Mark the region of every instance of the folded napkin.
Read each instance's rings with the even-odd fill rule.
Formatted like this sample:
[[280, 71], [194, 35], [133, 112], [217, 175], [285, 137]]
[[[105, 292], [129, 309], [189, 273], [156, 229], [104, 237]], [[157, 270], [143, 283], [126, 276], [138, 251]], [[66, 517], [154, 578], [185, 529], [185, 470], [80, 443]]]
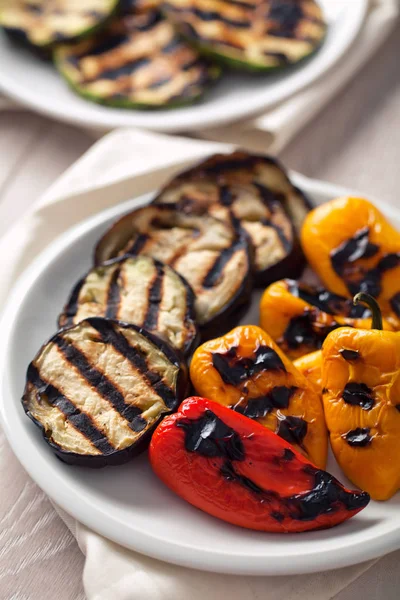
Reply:
[[[387, 37], [394, 26], [399, 13], [399, 0], [369, 0], [369, 10], [362, 30], [350, 49], [342, 59], [321, 78], [312, 85], [257, 118], [219, 128], [206, 129], [195, 133], [198, 137], [222, 142], [239, 143], [243, 147], [250, 148], [255, 151], [268, 151], [277, 153], [342, 89], [367, 62]], [[0, 98], [0, 111], [12, 108], [24, 108], [5, 98]], [[93, 137], [98, 137], [102, 132], [92, 130]]]
[[[0, 241], [0, 256], [8, 258], [2, 262], [3, 284], [0, 289], [0, 303], [4, 302], [8, 291], [15, 278], [43, 248], [64, 230], [90, 215], [119, 202], [154, 189], [176, 172], [190, 163], [214, 152], [231, 150], [232, 146], [212, 142], [160, 135], [134, 130], [117, 130], [100, 140], [52, 186], [44, 196]], [[282, 577], [234, 577], [202, 572], [167, 564], [124, 549], [89, 530], [59, 509], [55, 507], [75, 537], [86, 558], [83, 579], [88, 600], [132, 600], [138, 598], [145, 600], [220, 600], [225, 597], [235, 600], [304, 600], [314, 597], [320, 600], [330, 600], [374, 565], [377, 560], [332, 572], [304, 576]]]

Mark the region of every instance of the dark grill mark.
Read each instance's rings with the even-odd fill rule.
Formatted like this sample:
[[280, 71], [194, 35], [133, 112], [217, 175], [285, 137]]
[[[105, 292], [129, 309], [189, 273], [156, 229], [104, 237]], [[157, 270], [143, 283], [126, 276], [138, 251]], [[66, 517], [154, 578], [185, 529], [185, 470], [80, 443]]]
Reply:
[[118, 313], [120, 304], [120, 288], [118, 282], [121, 270], [121, 266], [117, 266], [114, 271], [111, 277], [108, 289], [107, 296], [105, 316], [106, 318], [110, 318], [112, 319], [117, 318]]
[[57, 407], [66, 417], [68, 421], [98, 449], [101, 453], [106, 455], [115, 452], [115, 449], [108, 440], [104, 433], [97, 429], [90, 416], [80, 411], [75, 405], [72, 400], [69, 399], [54, 386], [41, 378], [38, 369], [31, 363], [28, 368], [27, 379], [36, 389], [40, 397], [45, 396], [49, 403]]
[[354, 236], [343, 243], [337, 248], [330, 253], [332, 265], [337, 274], [342, 275], [345, 268], [348, 263], [352, 263], [362, 258], [369, 258], [375, 255], [379, 252], [379, 246], [376, 245], [369, 242], [369, 234], [370, 232], [368, 227], [364, 227], [355, 234]]
[[131, 429], [136, 432], [138, 433], [144, 430], [147, 426], [147, 422], [143, 417], [139, 416], [138, 416], [134, 418], [130, 424]]
[[240, 252], [243, 247], [243, 243], [240, 239], [239, 242], [233, 244], [228, 248], [223, 249], [219, 254], [214, 263], [209, 270], [205, 276], [203, 280], [202, 284], [204, 288], [211, 288], [219, 284], [221, 279], [223, 276], [224, 269], [230, 261], [236, 252]]
[[[125, 35], [115, 35], [106, 37], [100, 41], [95, 47], [90, 50], [90, 56], [98, 56], [102, 54], [113, 50], [129, 41], [129, 37]], [[85, 57], [87, 53], [79, 55], [75, 57], [79, 60]]]
[[361, 305], [354, 305], [351, 299], [332, 293], [322, 288], [317, 288], [299, 283], [293, 280], [286, 280], [287, 287], [290, 294], [301, 299], [311, 305], [328, 314], [335, 315], [341, 315], [352, 318], [366, 318], [370, 316], [370, 310]]
[[[97, 75], [96, 74], [95, 81], [105, 79], [114, 81], [122, 77], [131, 75], [134, 72], [146, 65], [150, 64], [150, 59], [146, 57], [141, 57], [143, 58], [136, 59], [115, 68], [104, 71]], [[87, 80], [83, 83], [90, 83], [90, 80]]]
[[176, 422], [176, 426], [182, 428], [185, 433], [185, 447], [188, 452], [195, 452], [207, 457], [221, 457], [230, 460], [235, 460], [242, 461], [245, 457], [243, 444], [238, 433], [228, 426], [210, 410], [206, 410], [202, 417], [195, 420], [183, 419]]
[[329, 333], [342, 326], [334, 321], [331, 326], [322, 326], [317, 321], [318, 313], [317, 309], [305, 310], [304, 314], [297, 317], [293, 317], [290, 321], [285, 331], [283, 338], [289, 349], [296, 349], [304, 345], [310, 348], [316, 349], [320, 349], [325, 339]]
[[244, 407], [239, 404], [233, 408], [237, 411], [252, 419], [264, 417], [275, 409], [286, 409], [289, 405], [290, 399], [297, 388], [293, 387], [289, 388], [284, 386], [275, 386], [270, 393], [264, 396], [249, 399]]
[[[137, 348], [131, 346], [123, 334], [115, 330], [112, 323], [108, 322], [103, 319], [97, 318], [90, 318], [90, 325], [99, 332], [105, 344], [110, 344], [138, 370], [153, 389], [162, 399], [167, 407], [171, 409], [175, 407], [177, 399], [175, 393], [165, 384], [157, 373], [151, 371], [147, 362], [147, 357]], [[136, 409], [139, 415], [141, 411]]]
[[276, 432], [278, 435], [291, 444], [296, 444], [300, 446], [302, 445], [303, 441], [307, 434], [308, 425], [306, 421], [300, 417], [279, 415], [278, 420], [278, 426]]
[[355, 350], [343, 349], [339, 351], [341, 355], [345, 360], [350, 361], [358, 360], [360, 357], [359, 351]]
[[159, 79], [151, 83], [147, 86], [147, 89], [156, 89], [163, 86], [171, 81], [171, 77], [167, 77], [169, 76], [165, 77], [162, 77]]
[[400, 412], [400, 404], [396, 404], [398, 405], [395, 405], [396, 410], [399, 412]]
[[343, 392], [343, 400], [348, 404], [355, 406], [360, 406], [364, 410], [370, 410], [374, 405], [374, 399], [372, 395], [372, 390], [364, 383], [351, 382], [346, 384], [345, 388]]
[[283, 231], [282, 227], [276, 224], [273, 220], [264, 218], [260, 221], [264, 226], [273, 228], [276, 232], [280, 241], [285, 252], [288, 253], [292, 250], [292, 241], [288, 239]]
[[254, 358], [248, 358], [237, 356], [237, 347], [233, 347], [224, 353], [213, 353], [212, 356], [213, 365], [225, 383], [236, 386], [264, 370], [277, 370], [286, 371], [284, 364], [278, 354], [272, 349], [267, 346], [260, 345], [254, 353]]
[[282, 65], [289, 65], [291, 61], [290, 61], [289, 57], [285, 54], [277, 52], [273, 52], [269, 50], [264, 50], [264, 55], [271, 58], [275, 58]]
[[293, 33], [299, 22], [303, 17], [303, 12], [300, 3], [293, 1], [272, 0], [269, 13], [268, 18], [275, 22], [278, 28], [288, 33], [288, 37]]
[[30, 12], [36, 15], [40, 15], [43, 13], [44, 9], [44, 7], [40, 5], [36, 4], [31, 4], [27, 3], [26, 5], [25, 3], [25, 9]]
[[295, 495], [287, 499], [288, 508], [291, 512], [290, 516], [294, 519], [304, 521], [315, 520], [318, 516], [336, 511], [343, 506], [350, 511], [358, 510], [366, 506], [369, 501], [369, 495], [365, 492], [352, 492], [346, 491], [336, 479], [328, 473], [310, 466], [305, 466], [304, 471], [308, 474], [313, 475], [314, 479], [314, 485], [312, 490], [303, 494]]
[[397, 316], [400, 317], [400, 292], [396, 294], [391, 298], [390, 303], [392, 309]]
[[219, 203], [224, 206], [227, 207], [233, 206], [232, 205], [235, 199], [228, 185], [222, 185], [220, 186], [219, 187]]
[[361, 258], [369, 258], [375, 256], [379, 251], [379, 246], [369, 242], [369, 228], [366, 227], [358, 231], [355, 236], [342, 244], [330, 253], [332, 266], [335, 271], [345, 282], [350, 293], [353, 295], [360, 291], [368, 293], [377, 298], [381, 292], [381, 287], [382, 275], [387, 271], [395, 268], [400, 265], [400, 253], [390, 253], [383, 256], [375, 267], [368, 270], [360, 266], [352, 264]]
[[343, 436], [348, 444], [353, 447], [364, 447], [370, 444], [372, 440], [372, 436], [370, 434], [370, 428], [357, 428], [350, 431]]
[[148, 235], [144, 233], [141, 233], [136, 236], [134, 241], [131, 246], [130, 246], [126, 252], [126, 254], [131, 255], [136, 255], [140, 254], [149, 238], [148, 239]]
[[131, 421], [142, 412], [139, 408], [125, 404], [124, 396], [119, 390], [108, 378], [104, 373], [97, 369], [91, 364], [83, 353], [65, 340], [61, 335], [57, 335], [52, 340], [57, 346], [67, 361], [77, 369], [82, 376], [97, 392], [101, 396], [112, 404], [122, 417], [129, 421]]
[[281, 512], [277, 511], [272, 511], [270, 514], [271, 517], [280, 523], [284, 521], [285, 517]]
[[156, 264], [156, 274], [149, 291], [148, 304], [148, 308], [143, 325], [146, 329], [153, 330], [157, 329], [160, 306], [162, 299], [164, 269], [161, 264]]
[[[221, 474], [226, 480], [238, 483], [249, 491], [258, 494], [265, 494], [264, 490], [249, 478], [238, 473], [236, 471], [231, 462], [228, 461], [221, 467], [220, 472]], [[266, 494], [271, 493], [270, 491]]]
[[64, 326], [68, 326], [73, 324], [73, 321], [78, 309], [79, 303], [79, 296], [82, 288], [85, 282], [85, 277], [78, 281], [73, 289], [67, 305], [64, 310], [64, 314], [66, 319]]
[[[213, 21], [218, 21], [223, 23], [229, 26], [241, 29], [246, 29], [251, 26], [251, 22], [247, 19], [241, 20], [233, 20], [226, 17], [221, 13], [214, 11], [208, 11], [202, 10], [198, 8], [192, 8], [194, 9], [189, 9], [191, 13], [198, 17], [201, 20], [206, 22]], [[181, 12], [187, 12], [185, 10]]]
[[181, 45], [181, 41], [177, 38], [173, 38], [168, 44], [161, 49], [162, 54], [168, 54], [172, 53]]

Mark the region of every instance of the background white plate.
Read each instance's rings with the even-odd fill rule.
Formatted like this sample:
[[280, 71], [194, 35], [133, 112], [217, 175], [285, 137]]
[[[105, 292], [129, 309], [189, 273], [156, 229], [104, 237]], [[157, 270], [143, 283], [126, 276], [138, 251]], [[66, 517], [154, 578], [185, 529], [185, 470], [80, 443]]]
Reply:
[[66, 84], [51, 65], [45, 63], [25, 50], [9, 44], [4, 34], [0, 31], [0, 90], [18, 102], [34, 110], [59, 120], [87, 127], [106, 129], [124, 126], [133, 126], [168, 132], [187, 131], [216, 126], [254, 115], [285, 99], [317, 79], [329, 69], [342, 57], [356, 37], [361, 27], [367, 10], [368, 0], [320, 0], [329, 24], [326, 41], [318, 53], [308, 61], [289, 71], [284, 71], [276, 75], [243, 75], [227, 73], [207, 95], [202, 103], [189, 107], [165, 111], [148, 112], [104, 107], [92, 103], [79, 97], [67, 88]]
[[[126, 465], [98, 470], [70, 467], [56, 459], [35, 426], [24, 414], [20, 402], [27, 365], [41, 345], [55, 330], [56, 318], [73, 284], [90, 265], [93, 245], [109, 223], [122, 213], [147, 201], [149, 195], [116, 206], [89, 219], [68, 231], [45, 250], [21, 277], [11, 295], [0, 326], [0, 413], [7, 437], [17, 457], [31, 476], [46, 493], [67, 512], [90, 528], [124, 546], [165, 561], [201, 569], [227, 573], [265, 575], [310, 572], [342, 567], [376, 557], [400, 547], [400, 494], [387, 503], [372, 503], [360, 514], [348, 522], [330, 530], [302, 534], [282, 535], [259, 533], [231, 526], [201, 512], [174, 495], [152, 473], [145, 454]], [[342, 189], [294, 174], [294, 180], [317, 204], [347, 192]], [[400, 211], [380, 204], [381, 208], [396, 226], [400, 227]], [[252, 310], [243, 321], [258, 322], [258, 298], [255, 297]], [[345, 481], [332, 460], [328, 469]]]

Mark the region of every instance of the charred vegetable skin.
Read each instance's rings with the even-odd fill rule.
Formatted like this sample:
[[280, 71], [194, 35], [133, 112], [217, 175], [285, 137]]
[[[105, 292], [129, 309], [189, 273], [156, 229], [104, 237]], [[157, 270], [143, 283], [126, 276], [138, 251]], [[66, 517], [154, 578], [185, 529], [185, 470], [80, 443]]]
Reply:
[[206, 214], [184, 214], [177, 206], [169, 205], [151, 205], [134, 211], [126, 215], [116, 222], [103, 236], [96, 247], [95, 258], [96, 265], [117, 255], [149, 255], [171, 266], [186, 279], [194, 291], [196, 315], [197, 321], [203, 331], [214, 326], [222, 326], [238, 309], [249, 301], [251, 290], [251, 258], [247, 241], [237, 233], [233, 227]]
[[400, 233], [391, 226], [379, 210], [364, 198], [343, 197], [319, 206], [308, 215], [304, 223], [301, 239], [303, 248], [309, 263], [325, 284], [327, 288], [336, 293], [352, 297], [359, 292], [365, 292], [377, 298], [384, 316], [389, 319], [396, 329], [400, 329], [400, 298], [399, 289], [400, 267]]
[[[289, 357], [293, 359], [321, 348], [326, 336], [332, 331], [343, 326], [348, 326], [368, 330], [371, 326], [370, 310], [362, 305], [355, 306], [350, 298], [343, 297], [321, 288], [314, 287], [292, 280], [283, 280], [272, 284], [265, 290], [260, 303], [260, 326], [271, 335], [274, 340]], [[391, 330], [392, 326], [385, 320], [385, 329]]]
[[171, 108], [192, 103], [199, 99], [218, 77], [220, 73], [219, 68], [200, 57], [198, 53], [177, 37], [172, 26], [151, 3], [138, 3], [132, 0], [125, 5], [124, 14], [110, 24], [108, 28], [97, 36], [93, 37], [78, 44], [58, 47], [55, 52], [55, 62], [58, 69], [77, 93], [93, 101], [107, 105], [128, 108]]
[[317, 468], [283, 440], [267, 429], [243, 416], [204, 398], [188, 398], [181, 406], [178, 413], [166, 418], [155, 431], [150, 446], [150, 461], [155, 472], [164, 483], [184, 500], [207, 513], [235, 525], [255, 530], [282, 533], [292, 533], [332, 527], [352, 517], [368, 504], [369, 496], [364, 492], [346, 490], [332, 475]]
[[165, 415], [175, 410], [187, 392], [187, 371], [171, 347], [141, 328], [102, 318], [90, 318], [73, 327], [60, 331], [43, 346], [28, 368], [26, 385], [22, 402], [26, 413], [42, 431], [44, 438], [58, 458], [69, 464], [92, 467], [120, 464], [129, 460], [145, 448], [155, 427]]
[[67, 303], [59, 319], [59, 326], [64, 327], [73, 325], [88, 317], [98, 316], [110, 318], [137, 325], [163, 338], [185, 354], [190, 354], [199, 341], [195, 315], [193, 291], [185, 279], [170, 267], [147, 256], [114, 259], [90, 270], [74, 287]]
[[220, 0], [212, 3], [212, 9], [208, 0], [163, 0], [162, 8], [181, 34], [202, 53], [230, 66], [247, 70], [267, 71], [290, 66], [311, 55], [320, 45], [325, 37], [326, 26], [320, 6], [313, 0], [269, 0], [242, 2], [235, 2], [228, 0]]
[[[352, 482], [368, 491], [374, 500], [386, 500], [396, 493], [400, 485], [400, 334], [393, 332], [382, 331], [379, 319], [379, 309], [373, 308], [378, 316], [370, 331], [356, 329], [342, 328], [330, 334], [325, 341], [322, 352], [323, 362], [323, 400], [332, 449], [337, 460], [343, 471]], [[362, 293], [361, 300], [367, 299], [368, 305], [373, 306], [373, 299]]]
[[68, 0], [3, 0], [0, 9], [0, 24], [12, 38], [22, 42], [45, 55], [57, 44], [74, 41], [94, 33], [106, 23], [119, 7], [119, 0], [85, 0], [79, 7], [79, 3]]
[[305, 217], [311, 207], [311, 203], [301, 191], [292, 184], [281, 164], [271, 157], [252, 154], [242, 151], [237, 151], [230, 154], [216, 154], [188, 170], [175, 177], [164, 187], [156, 198], [155, 203], [171, 203], [187, 214], [201, 212], [205, 209], [214, 217], [231, 223], [248, 237], [254, 249], [254, 269], [256, 283], [264, 285], [284, 276], [294, 277], [300, 274], [304, 265], [304, 257], [300, 247], [297, 234], [300, 230]]
[[226, 335], [207, 342], [198, 348], [194, 354], [190, 368], [191, 381], [197, 393], [221, 404], [227, 406], [267, 427], [295, 446], [298, 450], [320, 467], [325, 467], [327, 454], [327, 432], [324, 419], [321, 399], [313, 388], [275, 344], [267, 333], [255, 326], [242, 326], [236, 328]]

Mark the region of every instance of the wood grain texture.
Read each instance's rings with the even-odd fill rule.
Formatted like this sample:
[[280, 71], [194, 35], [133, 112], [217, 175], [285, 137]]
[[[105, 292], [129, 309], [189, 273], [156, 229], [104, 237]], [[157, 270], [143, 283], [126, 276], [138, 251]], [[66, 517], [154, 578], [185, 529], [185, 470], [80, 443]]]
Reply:
[[[349, 186], [399, 206], [398, 179], [400, 156], [400, 83], [399, 70], [400, 42], [399, 27], [372, 61], [344, 92], [329, 106], [286, 148], [281, 157], [287, 165], [310, 176]], [[81, 578], [84, 560], [73, 537], [55, 512], [47, 498], [28, 477], [13, 455], [0, 431], [0, 600], [84, 600]], [[36, 200], [49, 184], [85, 151], [93, 142], [90, 136], [69, 126], [55, 123], [35, 115], [17, 112], [0, 114], [0, 234]], [[334, 600], [351, 600], [355, 598], [397, 600], [400, 581], [397, 556], [393, 555], [389, 563], [390, 578], [378, 566], [361, 584], [353, 583]]]

